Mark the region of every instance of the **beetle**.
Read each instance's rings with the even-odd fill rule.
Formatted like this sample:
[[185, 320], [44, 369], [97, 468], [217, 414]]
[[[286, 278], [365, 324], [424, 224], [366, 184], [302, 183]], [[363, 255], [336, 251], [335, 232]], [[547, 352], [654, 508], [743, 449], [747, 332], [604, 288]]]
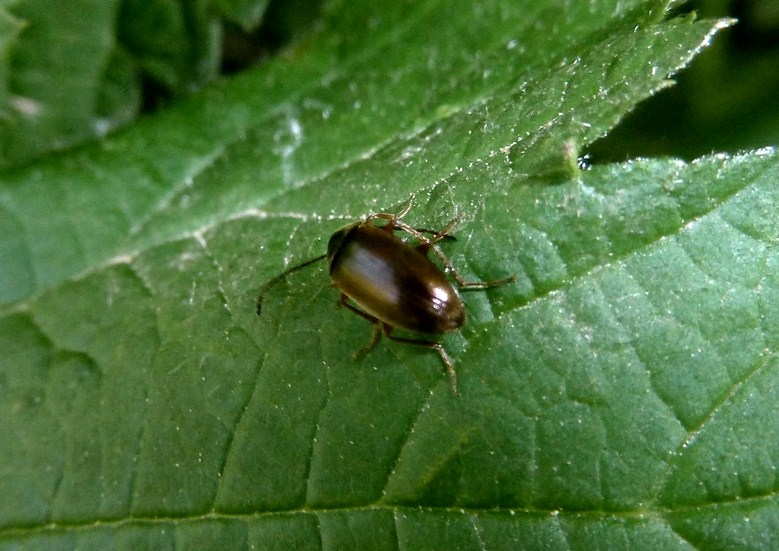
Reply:
[[[459, 292], [446, 277], [445, 272], [450, 273], [461, 290], [484, 289], [501, 285], [514, 281], [516, 276], [490, 281], [466, 282], [435, 243], [447, 239], [455, 239], [450, 233], [460, 220], [455, 218], [440, 231], [412, 227], [401, 220], [412, 209], [413, 195], [398, 213], [373, 213], [358, 221], [341, 228], [330, 237], [326, 253], [290, 268], [270, 280], [261, 288], [257, 301], [257, 315], [261, 313], [263, 300], [267, 290], [290, 274], [324, 259], [328, 261], [331, 284], [341, 292], [338, 303], [373, 324], [373, 332], [369, 344], [355, 353], [355, 358], [368, 352], [378, 343], [382, 333], [393, 341], [432, 349], [438, 353], [449, 375], [452, 394], [457, 396], [457, 375], [451, 358], [435, 336], [459, 329], [465, 323], [466, 314]], [[426, 335], [429, 338], [411, 338], [395, 336], [391, 332], [396, 328]], [[395, 236], [396, 230], [406, 232], [418, 242], [415, 246]], [[431, 251], [445, 267], [444, 271], [428, 257]], [[384, 220], [385, 224], [376, 226], [375, 222]]]

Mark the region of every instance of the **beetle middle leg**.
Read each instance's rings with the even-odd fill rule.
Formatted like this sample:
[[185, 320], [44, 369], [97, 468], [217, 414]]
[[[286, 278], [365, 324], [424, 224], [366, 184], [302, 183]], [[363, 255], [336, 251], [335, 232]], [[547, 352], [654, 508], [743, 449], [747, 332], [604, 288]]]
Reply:
[[[398, 214], [384, 213], [374, 213], [367, 218], [365, 222], [375, 219], [383, 219], [388, 221], [384, 228], [388, 231], [400, 230], [408, 233], [420, 242], [418, 249], [426, 254], [430, 250], [436, 255], [461, 288], [465, 290], [474, 289], [484, 289], [499, 286], [516, 280], [516, 275], [496, 280], [471, 282], [465, 280], [451, 262], [435, 244], [443, 239], [453, 237], [448, 234], [461, 220], [460, 215], [452, 220], [442, 229], [436, 232], [424, 228], [416, 229], [400, 220], [409, 211], [414, 198], [413, 195]], [[434, 233], [433, 238], [428, 238], [424, 233]]]
[[419, 249], [424, 252], [432, 251], [435, 254], [462, 289], [483, 289], [502, 285], [517, 280], [515, 275], [500, 279], [488, 281], [468, 282], [461, 275], [454, 267], [451, 262], [435, 244], [438, 241], [444, 238], [450, 230], [460, 222], [458, 217], [449, 223], [446, 227], [439, 232], [431, 239], [415, 229], [401, 221], [395, 221], [394, 224], [397, 228], [407, 232], [415, 238], [420, 241]]
[[375, 347], [379, 340], [381, 335], [380, 322], [378, 319], [363, 311], [348, 302], [348, 296], [342, 293], [339, 299], [338, 305], [345, 307], [356, 314], [365, 319], [373, 324], [373, 330], [371, 339], [368, 345], [356, 351], [353, 355], [355, 359], [371, 351]]

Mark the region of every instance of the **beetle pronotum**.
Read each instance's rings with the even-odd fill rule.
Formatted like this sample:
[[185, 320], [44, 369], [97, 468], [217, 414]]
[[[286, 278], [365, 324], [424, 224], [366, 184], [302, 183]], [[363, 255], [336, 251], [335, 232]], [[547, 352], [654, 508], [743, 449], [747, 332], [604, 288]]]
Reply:
[[[449, 375], [452, 394], [457, 395], [457, 376], [452, 360], [440, 342], [434, 340], [399, 337], [392, 334], [394, 327], [429, 335], [438, 335], [460, 328], [465, 320], [465, 310], [458, 292], [439, 267], [429, 259], [428, 253], [432, 251], [462, 289], [483, 289], [504, 284], [515, 280], [515, 276], [492, 281], [467, 282], [435, 244], [444, 239], [455, 239], [448, 234], [460, 220], [455, 219], [439, 232], [412, 227], [400, 220], [411, 210], [413, 195], [398, 214], [374, 213], [335, 232], [328, 242], [327, 253], [292, 267], [270, 280], [261, 288], [257, 302], [257, 313], [260, 314], [264, 296], [268, 289], [292, 273], [327, 258], [332, 285], [341, 292], [338, 303], [372, 323], [373, 331], [369, 344], [356, 352], [355, 356], [368, 352], [377, 344], [382, 332], [393, 341], [434, 349], [441, 358]], [[413, 246], [395, 236], [394, 231], [405, 231], [419, 242]], [[374, 221], [386, 220], [383, 226], [375, 226]]]

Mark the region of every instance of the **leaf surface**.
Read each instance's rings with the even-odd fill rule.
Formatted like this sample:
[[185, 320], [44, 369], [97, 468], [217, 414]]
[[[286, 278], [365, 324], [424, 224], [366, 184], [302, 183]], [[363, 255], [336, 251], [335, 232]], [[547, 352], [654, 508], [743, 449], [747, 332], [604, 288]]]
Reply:
[[[13, 259], [0, 270], [0, 330], [1, 486], [0, 544], [8, 548], [481, 548], [751, 548], [776, 533], [773, 467], [777, 455], [776, 366], [777, 155], [771, 150], [737, 156], [712, 156], [687, 165], [673, 160], [643, 160], [576, 170], [576, 149], [603, 135], [637, 102], [658, 90], [726, 23], [717, 21], [665, 20], [662, 2], [499, 3], [428, 2], [394, 4], [359, 32], [368, 7], [348, 2], [329, 13], [322, 35], [294, 52], [88, 149], [5, 174], [0, 192], [3, 258]], [[269, 292], [260, 318], [255, 315], [256, 290], [285, 267], [320, 254], [333, 230], [374, 210], [394, 212], [414, 193], [410, 225], [437, 228], [459, 215], [458, 240], [442, 246], [469, 281], [518, 274], [514, 285], [464, 294], [469, 323], [442, 340], [458, 366], [460, 397], [453, 398], [435, 353], [386, 341], [357, 361], [351, 354], [369, 341], [370, 326], [335, 303], [324, 265], [297, 272]]]

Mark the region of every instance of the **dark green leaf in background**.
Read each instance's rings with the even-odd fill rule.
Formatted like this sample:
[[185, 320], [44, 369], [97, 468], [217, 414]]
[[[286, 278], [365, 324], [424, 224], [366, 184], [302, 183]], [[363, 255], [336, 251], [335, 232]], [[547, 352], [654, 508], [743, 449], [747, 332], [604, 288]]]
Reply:
[[738, 23], [718, 37], [710, 48], [705, 49], [692, 66], [678, 75], [678, 84], [642, 103], [611, 133], [588, 148], [588, 154], [594, 162], [620, 161], [637, 156], [672, 156], [690, 160], [713, 151], [736, 151], [779, 142], [779, 91], [779, 3], [774, 0], [689, 0], [676, 8], [697, 13], [699, 17], [722, 17], [727, 15], [737, 19]]
[[133, 121], [138, 116], [145, 91], [146, 101], [160, 103], [198, 89], [215, 79], [220, 67], [220, 45], [222, 37], [222, 18], [247, 29], [258, 24], [267, 6], [267, 0], [200, 0], [192, 2], [173, 0], [16, 0], [3, 5], [0, 15], [3, 59], [0, 63], [0, 105], [2, 116], [0, 128], [0, 168], [31, 161], [52, 151], [60, 151], [102, 136]]
[[[122, 57], [115, 55], [111, 28], [117, 1], [76, 0], [65, 2], [50, 2], [46, 0], [26, 0], [4, 3], [2, 14], [7, 26], [11, 22], [16, 28], [5, 36], [2, 62], [3, 91], [2, 100], [3, 123], [0, 127], [0, 168], [28, 160], [48, 151], [64, 149], [94, 135], [103, 133], [128, 117], [138, 99], [129, 93], [119, 101], [108, 99]], [[110, 104], [112, 112], [100, 112]]]
[[[328, 4], [319, 31], [271, 62], [212, 87], [93, 146], [4, 172], [0, 186], [0, 457], [0, 549], [73, 549], [393, 549], [751, 549], [770, 548], [778, 535], [774, 470], [779, 442], [777, 347], [779, 323], [777, 154], [772, 149], [689, 162], [649, 159], [577, 169], [578, 150], [605, 134], [638, 102], [660, 90], [728, 21], [665, 18], [663, 2], [437, 2], [432, 0], [375, 8], [354, 2]], [[407, 217], [416, 226], [439, 227], [460, 214], [457, 242], [443, 244], [461, 273], [472, 280], [518, 275], [514, 285], [464, 295], [469, 323], [443, 340], [457, 364], [461, 395], [454, 399], [435, 353], [385, 341], [360, 360], [351, 355], [370, 340], [370, 324], [337, 306], [324, 265], [296, 273], [271, 291], [258, 318], [254, 306], [258, 287], [287, 266], [322, 253], [333, 230], [374, 210], [394, 211], [414, 193], [415, 205]]]

